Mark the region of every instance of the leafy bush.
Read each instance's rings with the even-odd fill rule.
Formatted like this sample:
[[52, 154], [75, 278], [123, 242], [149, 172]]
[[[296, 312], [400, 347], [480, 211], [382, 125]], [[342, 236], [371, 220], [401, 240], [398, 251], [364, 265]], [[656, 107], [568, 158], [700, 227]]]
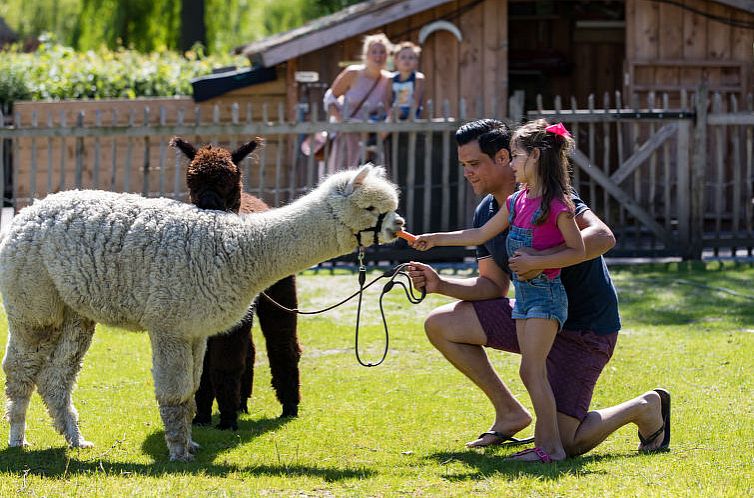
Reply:
[[31, 92], [22, 74], [17, 68], [11, 67], [4, 67], [6, 60], [0, 57], [0, 111], [7, 112], [10, 105], [14, 100], [23, 100], [31, 98]]
[[72, 99], [133, 98], [145, 96], [172, 96], [192, 94], [190, 79], [211, 73], [213, 67], [239, 65], [248, 65], [248, 59], [228, 55], [220, 56], [205, 56], [201, 50], [187, 52], [185, 56], [172, 52], [149, 53], [145, 54], [125, 49], [110, 51], [103, 48], [95, 51], [77, 52], [68, 47], [52, 43], [43, 43], [35, 53], [23, 53], [13, 49], [2, 53], [0, 57], [0, 104], [22, 99], [42, 100], [49, 99]]

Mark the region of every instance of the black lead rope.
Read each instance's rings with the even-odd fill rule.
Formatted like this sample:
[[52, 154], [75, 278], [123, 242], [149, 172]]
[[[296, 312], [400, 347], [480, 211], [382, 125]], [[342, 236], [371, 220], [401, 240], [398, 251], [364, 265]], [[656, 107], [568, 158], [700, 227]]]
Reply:
[[[366, 269], [364, 262], [365, 248], [360, 245], [358, 251], [359, 273], [358, 279], [359, 283], [359, 290], [346, 298], [335, 304], [320, 310], [312, 311], [301, 311], [296, 308], [288, 308], [278, 303], [265, 293], [260, 293], [275, 306], [287, 312], [308, 315], [318, 314], [333, 309], [346, 303], [356, 296], [359, 295], [355, 331], [355, 355], [359, 364], [366, 367], [372, 367], [380, 365], [386, 358], [389, 347], [389, 332], [383, 304], [384, 295], [391, 291], [397, 285], [402, 287], [409, 302], [413, 304], [419, 304], [426, 296], [426, 289], [422, 289], [419, 296], [416, 296], [413, 288], [410, 284], [410, 278], [404, 269], [410, 263], [403, 263], [385, 272], [365, 285], [366, 277]], [[389, 278], [388, 282], [384, 285], [379, 298], [379, 305], [385, 336], [385, 343], [382, 356], [377, 363], [367, 363], [362, 360], [359, 351], [359, 335], [361, 308], [363, 292], [375, 283], [384, 278]], [[409, 281], [409, 286], [396, 278], [403, 276]], [[375, 232], [375, 239], [378, 232]]]
[[384, 362], [389, 349], [389, 336], [388, 327], [384, 311], [383, 300], [384, 296], [397, 284], [403, 287], [406, 296], [410, 303], [417, 304], [421, 302], [426, 296], [426, 289], [422, 289], [419, 297], [416, 297], [412, 286], [397, 280], [395, 279], [400, 275], [410, 278], [402, 269], [410, 264], [404, 263], [397, 266], [385, 274], [377, 278], [386, 278], [388, 273], [390, 273], [390, 280], [384, 285], [380, 295], [379, 302], [380, 311], [385, 335], [383, 354], [377, 363], [365, 363], [361, 358], [359, 352], [359, 338], [361, 306], [364, 287], [363, 286], [366, 276], [366, 268], [363, 262], [364, 258], [364, 248], [360, 245], [358, 254], [359, 266], [359, 283], [360, 287], [355, 330], [355, 355], [359, 364], [366, 367], [372, 367], [377, 366]]

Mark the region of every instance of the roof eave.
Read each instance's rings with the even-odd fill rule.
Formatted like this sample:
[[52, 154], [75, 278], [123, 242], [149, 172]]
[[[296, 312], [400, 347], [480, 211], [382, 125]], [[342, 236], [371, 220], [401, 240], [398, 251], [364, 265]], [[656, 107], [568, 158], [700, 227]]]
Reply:
[[721, 4], [741, 10], [754, 14], [754, 0], [713, 0], [717, 3]]
[[354, 6], [338, 13], [311, 22], [299, 28], [260, 41], [249, 45], [242, 52], [254, 62], [269, 67], [338, 42], [364, 33], [389, 23], [446, 3], [451, 0], [372, 0]]

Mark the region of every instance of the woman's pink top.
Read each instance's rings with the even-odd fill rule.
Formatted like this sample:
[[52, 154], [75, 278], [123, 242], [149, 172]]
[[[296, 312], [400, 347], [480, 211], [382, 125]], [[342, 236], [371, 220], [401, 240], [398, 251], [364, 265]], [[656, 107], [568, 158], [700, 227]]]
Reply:
[[365, 75], [364, 70], [360, 70], [354, 82], [344, 95], [344, 120], [368, 121], [370, 114], [381, 113], [379, 119], [383, 119], [388, 110], [384, 108], [388, 90], [391, 79], [381, 72], [380, 81], [354, 116], [350, 117], [356, 107], [373, 87], [375, 80], [370, 78]]

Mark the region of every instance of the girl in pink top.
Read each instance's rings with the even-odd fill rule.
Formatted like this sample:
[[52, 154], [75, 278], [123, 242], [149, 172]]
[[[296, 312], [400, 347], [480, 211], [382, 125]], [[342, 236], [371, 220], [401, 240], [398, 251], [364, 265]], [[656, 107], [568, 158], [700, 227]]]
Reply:
[[509, 230], [506, 240], [508, 253], [513, 259], [527, 252], [527, 248], [541, 250], [565, 246], [566, 250], [551, 256], [547, 264], [551, 267], [535, 277], [525, 280], [514, 274], [513, 279], [516, 299], [513, 312], [521, 355], [520, 375], [530, 395], [536, 416], [535, 431], [535, 448], [522, 451], [512, 456], [514, 460], [550, 462], [564, 459], [566, 455], [559, 436], [555, 400], [547, 378], [546, 360], [556, 335], [567, 318], [567, 298], [560, 277], [560, 268], [583, 261], [585, 251], [584, 244], [574, 219], [569, 172], [568, 154], [574, 147], [574, 141], [562, 124], [550, 125], [543, 119], [524, 124], [513, 135], [511, 145], [511, 167], [521, 189], [510, 196], [498, 212], [482, 227], [452, 232], [419, 235], [412, 245], [416, 249], [425, 250], [437, 245], [480, 245], [504, 230]]

